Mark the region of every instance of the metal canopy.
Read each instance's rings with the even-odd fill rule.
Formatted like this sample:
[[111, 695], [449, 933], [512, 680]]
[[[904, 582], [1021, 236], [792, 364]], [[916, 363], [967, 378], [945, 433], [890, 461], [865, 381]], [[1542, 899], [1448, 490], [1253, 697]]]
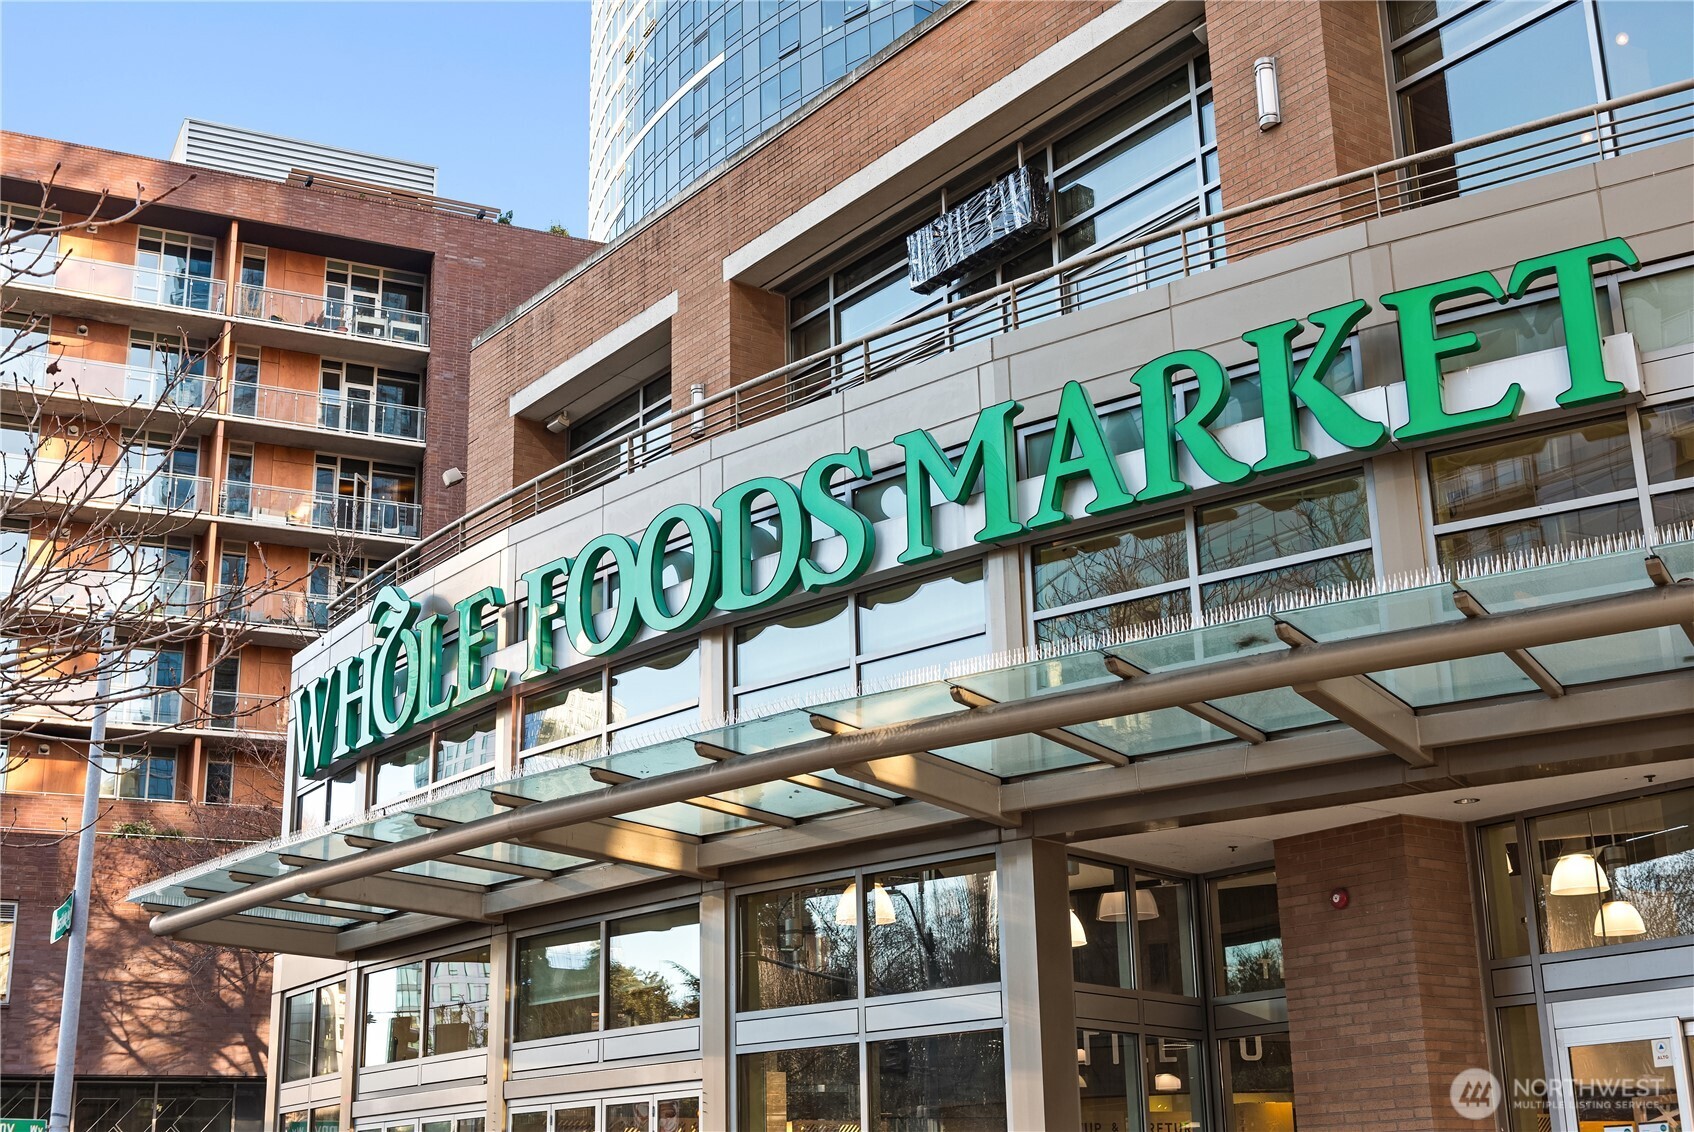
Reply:
[[1157, 757], [1161, 764], [1222, 745], [1257, 746], [1306, 728], [1351, 727], [1414, 767], [1433, 763], [1425, 715], [1506, 696], [1557, 697], [1588, 684], [1687, 671], [1694, 662], [1694, 540], [1539, 563], [1500, 563], [1495, 570], [1336, 600], [1227, 616], [1202, 626], [1090, 645], [990, 670], [958, 665], [949, 675], [714, 726], [681, 738], [577, 762], [532, 758], [516, 778], [481, 777], [355, 819], [259, 845], [137, 888], [129, 899], [156, 912], [154, 932], [203, 939], [264, 939], [245, 924], [292, 925], [287, 944], [318, 955], [341, 953], [343, 933], [386, 929], [386, 921], [492, 920], [539, 884], [538, 902], [583, 891], [593, 869], [619, 868], [618, 879], [714, 876], [701, 851], [717, 842], [746, 848], [745, 860], [844, 835], [856, 825], [881, 830], [905, 814], [1015, 828], [1023, 815], [1006, 805], [1008, 783], [1042, 777], [1044, 798], [1087, 801], [1093, 774]]

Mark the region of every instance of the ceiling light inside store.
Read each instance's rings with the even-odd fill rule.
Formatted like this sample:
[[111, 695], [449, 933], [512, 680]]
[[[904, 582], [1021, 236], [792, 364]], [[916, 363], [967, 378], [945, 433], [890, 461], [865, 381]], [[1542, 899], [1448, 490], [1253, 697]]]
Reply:
[[1628, 900], [1613, 900], [1603, 904], [1597, 913], [1593, 929], [1593, 935], [1611, 938], [1637, 937], [1646, 934], [1646, 927], [1638, 909]]
[[1569, 896], [1590, 895], [1610, 891], [1610, 884], [1599, 864], [1590, 853], [1580, 852], [1560, 857], [1554, 868], [1549, 887], [1549, 893], [1554, 896]]
[[1086, 946], [1088, 941], [1084, 927], [1075, 909], [1071, 908], [1069, 912], [1069, 917], [1071, 940], [1071, 946], [1074, 948]]

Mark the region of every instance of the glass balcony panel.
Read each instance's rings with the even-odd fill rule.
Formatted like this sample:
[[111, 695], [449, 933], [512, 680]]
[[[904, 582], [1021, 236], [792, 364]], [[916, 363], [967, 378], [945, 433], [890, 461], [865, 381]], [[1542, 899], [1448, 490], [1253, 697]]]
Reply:
[[104, 262], [71, 256], [61, 260], [55, 269], [18, 281], [60, 290], [137, 302], [149, 305], [212, 313], [224, 313], [225, 281], [200, 274], [195, 265], [181, 271], [167, 261], [138, 265]]
[[251, 285], [237, 286], [233, 312], [236, 317], [262, 322], [278, 323], [331, 333], [379, 339], [405, 345], [427, 346], [429, 341], [429, 316], [423, 312], [403, 309], [387, 303], [378, 303], [373, 296], [356, 295], [352, 298], [311, 295]]
[[219, 503], [220, 514], [276, 524], [410, 539], [418, 537], [421, 519], [421, 506], [411, 503], [324, 494], [305, 489], [282, 488], [269, 485], [225, 483]]

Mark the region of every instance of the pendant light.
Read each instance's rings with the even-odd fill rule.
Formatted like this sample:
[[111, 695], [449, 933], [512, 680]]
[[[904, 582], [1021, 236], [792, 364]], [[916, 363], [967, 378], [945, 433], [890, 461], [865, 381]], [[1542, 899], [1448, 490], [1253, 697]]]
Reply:
[[1135, 903], [1136, 917], [1138, 921], [1145, 921], [1159, 918], [1161, 914], [1157, 901], [1150, 889], [1137, 889]]
[[1153, 1081], [1153, 1087], [1155, 1092], [1175, 1092], [1181, 1090], [1182, 1086], [1181, 1078], [1177, 1074], [1166, 1072], [1155, 1073]]
[[[858, 903], [856, 882], [850, 882], [838, 898], [834, 919], [836, 923], [845, 926], [855, 926], [858, 922]], [[871, 893], [873, 923], [878, 926], [886, 926], [895, 922], [896, 915], [891, 898], [881, 883], [874, 883]]]
[[1571, 896], [1592, 895], [1609, 891], [1611, 886], [1603, 870], [1592, 854], [1585, 852], [1562, 855], [1555, 864], [1548, 891], [1552, 896]]
[[1069, 920], [1071, 940], [1071, 947], [1076, 948], [1087, 946], [1088, 940], [1083, 924], [1074, 907], [1069, 909]]
[[1619, 899], [1606, 902], [1601, 906], [1594, 922], [1593, 935], [1615, 938], [1637, 937], [1646, 934], [1646, 928], [1638, 909], [1629, 900]]
[[1097, 912], [1097, 919], [1104, 922], [1123, 922], [1127, 920], [1127, 905], [1125, 893], [1121, 890], [1112, 890], [1101, 895]]

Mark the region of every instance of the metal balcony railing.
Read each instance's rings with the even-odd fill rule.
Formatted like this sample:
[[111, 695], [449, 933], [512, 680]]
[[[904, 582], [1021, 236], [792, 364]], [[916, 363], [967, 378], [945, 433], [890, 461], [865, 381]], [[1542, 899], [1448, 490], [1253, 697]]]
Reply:
[[202, 582], [151, 574], [147, 571], [52, 569], [50, 574], [25, 575], [27, 562], [0, 559], [0, 594], [12, 592], [21, 574], [40, 584], [31, 585], [32, 613], [85, 615], [93, 609], [118, 609], [132, 614], [149, 613], [163, 617], [185, 617], [201, 611], [206, 591]]
[[243, 284], [237, 286], [231, 314], [235, 317], [256, 321], [278, 323], [333, 333], [383, 340], [406, 345], [427, 346], [429, 339], [429, 317], [424, 313], [385, 306], [373, 297], [332, 298]]
[[171, 689], [117, 701], [108, 705], [108, 717], [111, 722], [129, 726], [176, 726], [194, 718], [194, 709], [181, 689]]
[[60, 260], [56, 242], [51, 242], [41, 254], [14, 252], [11, 258], [21, 265], [32, 265], [26, 274], [14, 281], [22, 284], [136, 302], [150, 305], [219, 314], [223, 313], [226, 287], [222, 279], [68, 256]]
[[218, 513], [224, 516], [252, 521], [384, 537], [414, 539], [418, 537], [422, 509], [418, 504], [319, 493], [314, 491], [257, 484], [225, 483], [220, 494]]
[[231, 385], [230, 412], [236, 416], [352, 435], [418, 441], [423, 440], [425, 412], [422, 408], [338, 397], [327, 397], [317, 391], [297, 390], [262, 384], [238, 382]]
[[129, 468], [76, 461], [58, 461], [0, 453], [0, 492], [14, 496], [37, 496], [39, 500], [179, 512], [194, 512], [206, 509], [210, 499], [210, 481], [206, 477], [178, 474], [155, 469]]
[[622, 436], [597, 444], [437, 531], [335, 597], [330, 620], [340, 620], [367, 602], [382, 585], [403, 582], [486, 538], [612, 479], [653, 463], [683, 443], [741, 428], [953, 349], [1223, 265], [1227, 260], [1286, 246], [1328, 231], [1694, 136], [1694, 81], [1690, 79], [1421, 152], [1206, 216], [1165, 217], [1104, 247], [1064, 260], [1055, 266], [902, 319], [672, 411], [646, 426], [646, 436], [664, 435], [662, 444]]
[[204, 710], [194, 712], [189, 718], [195, 727], [206, 730], [228, 732], [232, 734], [274, 738], [284, 733], [286, 726], [286, 701], [283, 697], [215, 690], [195, 698], [204, 700]]
[[211, 380], [203, 376], [185, 373], [166, 373], [120, 363], [94, 361], [66, 356], [53, 357], [38, 350], [7, 361], [0, 369], [0, 382], [10, 387], [29, 390], [43, 396], [52, 395], [78, 399], [101, 399], [121, 402], [147, 408], [198, 410], [205, 407], [215, 387]]
[[277, 590], [257, 594], [245, 587], [219, 585], [213, 599], [218, 602], [217, 614], [219, 619], [252, 627], [273, 627], [306, 631], [319, 627], [319, 615], [312, 602], [307, 594], [295, 591]]

